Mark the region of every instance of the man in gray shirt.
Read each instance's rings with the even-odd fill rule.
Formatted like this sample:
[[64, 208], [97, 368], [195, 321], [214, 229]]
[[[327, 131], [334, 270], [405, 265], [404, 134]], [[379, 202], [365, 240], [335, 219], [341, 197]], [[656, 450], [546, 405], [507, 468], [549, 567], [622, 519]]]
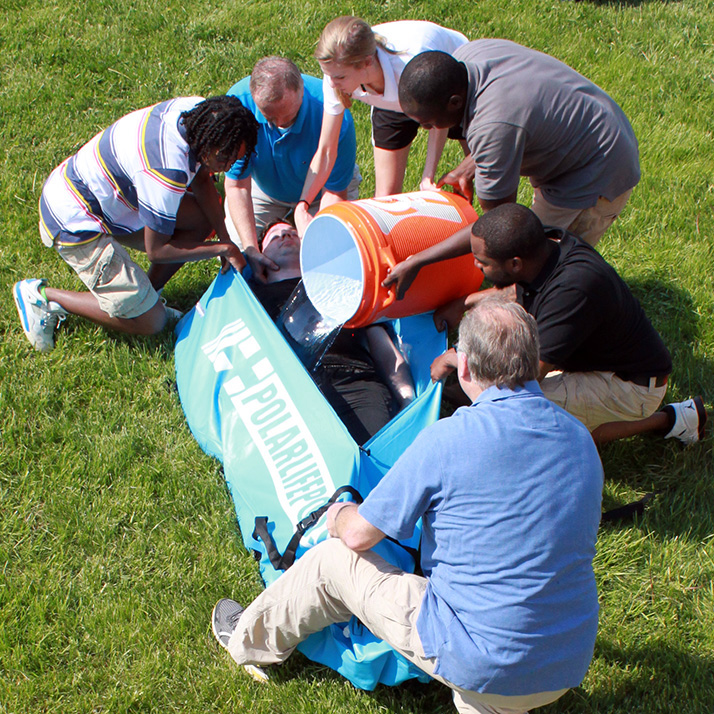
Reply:
[[443, 176], [438, 185], [450, 184], [471, 199], [474, 178], [477, 198], [484, 211], [502, 203], [515, 202], [520, 176], [528, 176], [534, 188], [533, 210], [545, 225], [568, 229], [594, 246], [622, 210], [640, 177], [637, 141], [629, 121], [618, 105], [600, 88], [557, 59], [506, 40], [483, 39], [462, 45], [452, 56], [439, 52], [425, 52], [412, 59], [404, 70], [399, 87], [400, 102], [406, 114], [428, 128], [461, 125], [471, 153], [459, 167]]

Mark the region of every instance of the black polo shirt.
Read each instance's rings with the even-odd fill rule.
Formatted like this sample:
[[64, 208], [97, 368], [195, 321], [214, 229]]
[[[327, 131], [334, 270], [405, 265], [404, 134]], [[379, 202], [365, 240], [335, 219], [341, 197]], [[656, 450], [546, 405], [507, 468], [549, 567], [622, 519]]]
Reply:
[[613, 371], [623, 378], [667, 375], [672, 371], [671, 357], [661, 338], [649, 321], [638, 301], [614, 269], [589, 245], [576, 236], [559, 229], [548, 229], [547, 234], [556, 246], [539, 275], [531, 284], [517, 284], [517, 300], [536, 319], [541, 346], [541, 360], [568, 372]]

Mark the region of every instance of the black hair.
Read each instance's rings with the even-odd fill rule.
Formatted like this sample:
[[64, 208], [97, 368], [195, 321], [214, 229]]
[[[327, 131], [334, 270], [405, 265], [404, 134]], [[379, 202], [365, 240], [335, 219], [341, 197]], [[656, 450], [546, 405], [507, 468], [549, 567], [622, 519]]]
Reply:
[[258, 123], [254, 116], [241, 102], [237, 97], [222, 95], [203, 100], [192, 109], [181, 114], [181, 119], [186, 130], [186, 140], [199, 162], [213, 150], [217, 150], [227, 157], [233, 156], [245, 145], [245, 161], [253, 153], [257, 141]]
[[468, 88], [468, 72], [465, 65], [446, 53], [439, 51], [426, 51], [415, 56], [406, 65], [399, 82], [399, 98], [401, 106], [413, 108], [419, 113], [425, 110], [429, 113], [445, 108], [453, 95], [466, 95]]
[[488, 211], [472, 225], [472, 235], [482, 238], [488, 257], [498, 261], [504, 261], [515, 257], [528, 258], [535, 256], [542, 248], [547, 240], [543, 226], [537, 215], [527, 207], [514, 203], [504, 203]]
[[293, 220], [286, 218], [280, 218], [272, 221], [265, 226], [262, 230], [258, 238], [261, 249], [262, 251], [262, 245], [265, 238], [270, 230], [276, 225], [281, 224], [285, 224], [289, 225], [295, 229], [295, 225]]

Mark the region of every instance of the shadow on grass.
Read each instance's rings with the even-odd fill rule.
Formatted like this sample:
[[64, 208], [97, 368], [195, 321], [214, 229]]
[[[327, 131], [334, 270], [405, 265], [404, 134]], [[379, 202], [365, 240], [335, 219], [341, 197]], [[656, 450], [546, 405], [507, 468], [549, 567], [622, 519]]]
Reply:
[[[378, 685], [374, 691], [357, 690], [362, 696], [372, 700], [380, 711], [420, 714], [452, 714], [454, 710], [450, 690], [436, 681], [424, 683], [412, 678], [397, 686]], [[297, 651], [284, 664], [271, 670], [271, 679], [277, 683], [284, 683], [297, 679], [303, 679], [307, 681], [346, 681], [341, 675], [329, 668], [311, 661]]]
[[[644, 512], [630, 521], [603, 524], [601, 528], [608, 530], [635, 529], [654, 534], [663, 539], [675, 538], [695, 542], [702, 542], [710, 536], [714, 527], [714, 491], [710, 488], [714, 478], [711, 439], [707, 439], [704, 443], [691, 447], [685, 452], [675, 453], [677, 446], [672, 444], [670, 453], [658, 455], [659, 449], [652, 448], [648, 450], [648, 464], [622, 454], [615, 460], [610, 453], [603, 456], [606, 480], [603, 510], [620, 507], [623, 503], [639, 498], [645, 493], [657, 491]], [[611, 495], [608, 490], [632, 489], [628, 495]]]
[[[677, 4], [682, 2], [682, 0], [587, 0], [587, 4], [598, 6], [631, 7], [639, 7], [645, 5], [658, 5]], [[585, 0], [571, 0], [575, 2], [582, 2]]]
[[602, 635], [596, 644], [593, 667], [609, 672], [609, 676], [597, 679], [609, 685], [597, 687], [590, 693], [578, 688], [563, 698], [563, 706], [556, 704], [541, 710], [544, 714], [574, 714], [610, 712], [660, 714], [668, 714], [673, 711], [683, 714], [701, 714], [714, 711], [714, 659], [695, 656], [664, 639], [659, 639], [640, 646], [623, 647], [610, 641], [603, 641]]
[[173, 325], [167, 325], [162, 332], [151, 336], [131, 335], [96, 325], [79, 316], [70, 315], [62, 324], [55, 333], [55, 345], [62, 343], [63, 349], [69, 352], [76, 350], [83, 353], [94, 352], [98, 354], [107, 350], [121, 350], [125, 348], [132, 352], [140, 352], [162, 362], [170, 361], [173, 357], [175, 341], [174, 329]]
[[672, 282], [657, 275], [646, 278], [627, 281], [629, 286], [642, 305], [651, 322], [655, 326], [672, 355], [673, 367], [671, 381], [675, 383], [681, 398], [702, 393], [712, 388], [712, 376], [714, 372], [714, 363], [695, 354], [693, 347], [702, 337], [702, 317], [698, 314], [690, 294]]
[[[592, 667], [600, 672], [607, 672], [607, 677], [595, 676], [595, 680], [608, 683], [589, 692], [583, 687], [574, 688], [553, 704], [536, 710], [545, 714], [667, 714], [675, 709], [682, 714], [697, 714], [714, 711], [714, 659], [694, 656], [669, 641], [662, 639], [639, 646], [624, 647], [606, 640], [601, 634], [596, 645]], [[372, 700], [380, 710], [418, 714], [450, 714], [454, 711], [450, 690], [437, 682], [421, 683], [416, 680], [410, 680], [396, 687], [379, 686], [372, 692], [362, 692], [361, 695]], [[271, 671], [271, 677], [276, 684], [298, 679], [308, 681], [340, 681], [341, 676], [329, 669], [311, 662], [300, 655], [293, 655], [284, 665]]]

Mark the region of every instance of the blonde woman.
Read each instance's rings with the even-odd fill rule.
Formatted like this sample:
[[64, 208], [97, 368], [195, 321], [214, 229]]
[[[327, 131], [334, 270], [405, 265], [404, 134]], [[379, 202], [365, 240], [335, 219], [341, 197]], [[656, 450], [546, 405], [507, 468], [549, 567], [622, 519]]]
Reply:
[[[428, 50], [439, 50], [450, 54], [468, 41], [462, 33], [423, 21], [397, 21], [371, 27], [363, 20], [349, 16], [335, 18], [325, 27], [319, 39], [315, 53], [323, 72], [324, 111], [318, 148], [312, 160], [295, 213], [295, 220], [301, 235], [311, 219], [307, 209], [321, 189], [336, 160], [339, 132], [344, 111], [356, 99], [372, 106], [372, 140], [374, 149], [376, 196], [390, 195], [401, 192], [410, 147], [419, 125], [404, 115], [398, 100], [399, 79], [405, 66], [415, 55]], [[420, 188], [435, 188], [434, 174], [447, 137], [448, 130], [432, 129], [429, 133], [427, 156]]]

